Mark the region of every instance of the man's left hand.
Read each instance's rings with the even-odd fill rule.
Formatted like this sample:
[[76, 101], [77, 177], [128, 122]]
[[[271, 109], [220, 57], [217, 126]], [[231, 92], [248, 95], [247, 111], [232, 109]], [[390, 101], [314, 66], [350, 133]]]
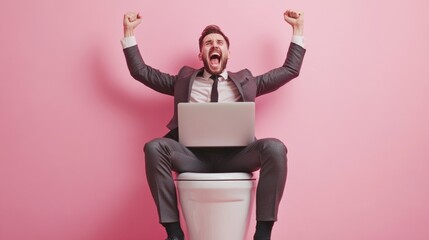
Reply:
[[292, 10], [286, 10], [284, 14], [284, 18], [286, 22], [287, 22], [293, 27], [294, 35], [298, 35], [302, 36], [303, 35], [304, 21], [304, 13]]

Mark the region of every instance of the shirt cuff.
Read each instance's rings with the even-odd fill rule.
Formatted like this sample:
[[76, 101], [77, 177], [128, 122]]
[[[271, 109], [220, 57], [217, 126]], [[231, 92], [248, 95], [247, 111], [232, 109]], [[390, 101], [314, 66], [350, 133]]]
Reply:
[[292, 40], [292, 42], [302, 47], [303, 48], [305, 48], [304, 40], [304, 36], [293, 35]]
[[137, 42], [135, 36], [132, 36], [128, 37], [123, 37], [125, 38], [121, 39], [121, 42], [123, 49], [131, 47], [137, 45]]

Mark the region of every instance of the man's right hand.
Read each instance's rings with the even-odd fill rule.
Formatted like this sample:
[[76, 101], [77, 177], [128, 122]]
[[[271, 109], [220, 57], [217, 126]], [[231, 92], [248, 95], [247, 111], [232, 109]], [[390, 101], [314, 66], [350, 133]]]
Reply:
[[140, 13], [129, 12], [124, 15], [123, 23], [124, 31], [124, 37], [134, 36], [134, 30], [141, 22], [142, 17], [141, 17]]

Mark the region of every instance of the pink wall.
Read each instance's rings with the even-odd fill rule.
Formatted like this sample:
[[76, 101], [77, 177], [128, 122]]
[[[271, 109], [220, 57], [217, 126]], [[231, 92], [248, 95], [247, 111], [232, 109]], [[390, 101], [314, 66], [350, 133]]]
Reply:
[[359, 240], [364, 239], [429, 239], [429, 173], [429, 106], [429, 69], [426, 65], [429, 37], [427, 0], [402, 1], [337, 0], [317, 1], [238, 0], [200, 1], [106, 1], [98, 0], [28, 1], [20, 0], [0, 2], [1, 33], [0, 58], [2, 77], [0, 83], [0, 240], [40, 239], [47, 240], [111, 240], [164, 239], [164, 231], [157, 223], [156, 214], [145, 179], [142, 147], [145, 142], [164, 133], [164, 125], [170, 118], [172, 99], [155, 93], [132, 79], [128, 74], [119, 41], [122, 35], [122, 14], [130, 10], [140, 10], [145, 19], [137, 32], [141, 49], [147, 62], [163, 71], [174, 73], [184, 64], [198, 66], [197, 37], [204, 26], [213, 23], [222, 26], [232, 41], [229, 70], [238, 70], [247, 66], [256, 75], [282, 64], [291, 36], [291, 30], [281, 17], [286, 8], [304, 9], [306, 16], [305, 36], [308, 50], [300, 77], [275, 93], [259, 99], [257, 103], [257, 137], [275, 136], [285, 141], [289, 149], [289, 177], [279, 219], [273, 234], [273, 239]]

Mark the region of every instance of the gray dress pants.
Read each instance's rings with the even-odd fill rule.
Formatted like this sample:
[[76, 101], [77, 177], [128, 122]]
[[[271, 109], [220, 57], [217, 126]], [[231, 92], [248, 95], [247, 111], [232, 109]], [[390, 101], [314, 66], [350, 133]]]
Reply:
[[281, 141], [272, 138], [260, 139], [245, 147], [233, 147], [189, 148], [182, 145], [173, 139], [167, 138], [157, 138], [147, 143], [144, 148], [146, 167], [146, 174], [148, 183], [157, 208], [160, 223], [179, 222], [179, 216], [175, 186], [171, 171], [182, 172], [199, 172], [203, 173], [216, 172], [253, 172], [260, 169], [260, 174], [256, 194], [256, 219], [259, 221], [277, 221], [278, 207], [283, 194], [286, 180], [287, 170], [287, 150], [285, 146]]

